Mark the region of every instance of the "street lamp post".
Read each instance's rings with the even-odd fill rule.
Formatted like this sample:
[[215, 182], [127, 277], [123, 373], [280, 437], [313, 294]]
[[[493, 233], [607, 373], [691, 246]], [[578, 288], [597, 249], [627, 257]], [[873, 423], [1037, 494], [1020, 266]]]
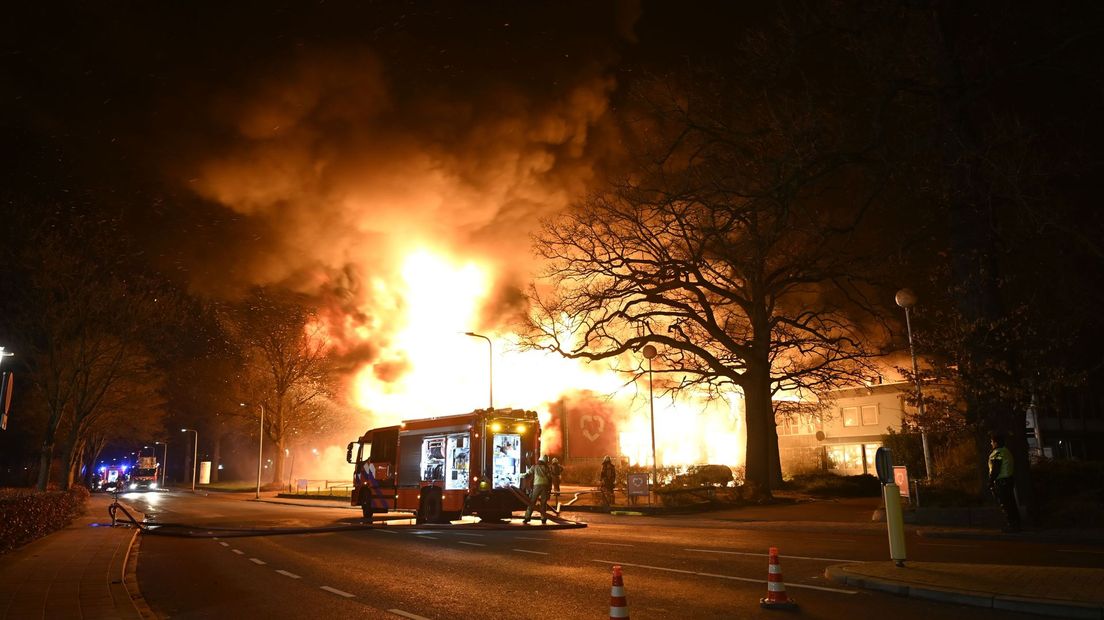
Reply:
[[918, 299], [914, 292], [906, 288], [898, 291], [895, 296], [895, 300], [898, 306], [904, 308], [906, 319], [906, 324], [913, 370], [916, 387], [916, 395], [920, 420], [920, 427], [925, 468], [925, 477], [930, 480], [932, 472], [931, 458], [928, 437], [923, 425], [925, 410], [922, 393], [921, 380], [919, 375], [917, 358], [914, 346], [911, 327], [910, 308], [916, 304]]
[[652, 365], [652, 359], [657, 355], [658, 351], [653, 345], [649, 344], [644, 347], [642, 351], [643, 356], [648, 360], [650, 420], [651, 429], [652, 469], [652, 481], [653, 487], [658, 488], [657, 462], [655, 440], [654, 413], [653, 370]]
[[166, 488], [167, 482], [167, 441], [165, 442], [155, 441], [155, 445], [164, 445], [163, 452], [162, 477], [162, 481], [161, 485], [163, 489]]
[[196, 473], [198, 466], [197, 457], [198, 459], [198, 431], [193, 429], [182, 428], [180, 432], [191, 432], [195, 434], [194, 441], [193, 466], [192, 485], [192, 492], [195, 493]]
[[492, 342], [490, 338], [484, 335], [471, 332], [465, 332], [464, 335], [477, 338], [481, 338], [487, 341], [488, 345], [488, 372], [489, 394], [489, 409], [494, 410], [493, 401], [493, 351]]

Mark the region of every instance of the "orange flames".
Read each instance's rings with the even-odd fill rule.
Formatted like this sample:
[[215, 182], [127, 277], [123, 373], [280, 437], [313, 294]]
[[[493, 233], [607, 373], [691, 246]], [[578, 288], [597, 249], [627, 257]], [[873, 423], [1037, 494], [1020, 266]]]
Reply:
[[[373, 297], [392, 307], [391, 325], [377, 326], [391, 335], [377, 359], [359, 369], [353, 383], [353, 402], [369, 414], [368, 425], [393, 424], [406, 419], [454, 414], [489, 406], [488, 373], [493, 362], [493, 405], [537, 410], [547, 429], [545, 451], [559, 450], [559, 429], [547, 428], [553, 405], [568, 393], [590, 392], [597, 398], [608, 398], [617, 418], [619, 451], [634, 464], [651, 463], [651, 436], [647, 374], [636, 385], [604, 363], [585, 363], [538, 351], [521, 351], [516, 345], [516, 334], [478, 328], [478, 320], [494, 284], [494, 265], [461, 260], [423, 248], [407, 253], [391, 282], [381, 279], [373, 283]], [[738, 398], [729, 403], [699, 399], [662, 397], [658, 388], [654, 397], [656, 452], [659, 465], [703, 463], [743, 464], [743, 404]], [[490, 339], [492, 347], [483, 339], [464, 335], [474, 330]], [[622, 367], [642, 361], [621, 360]], [[657, 386], [663, 375], [658, 368], [655, 374]], [[371, 337], [364, 330], [357, 337]]]

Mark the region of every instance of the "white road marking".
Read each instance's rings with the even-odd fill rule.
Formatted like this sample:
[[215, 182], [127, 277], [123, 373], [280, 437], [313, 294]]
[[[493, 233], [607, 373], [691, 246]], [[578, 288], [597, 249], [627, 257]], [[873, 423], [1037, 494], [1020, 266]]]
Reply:
[[373, 531], [377, 531], [386, 533], [391, 534], [397, 534], [400, 532], [393, 530], [391, 530], [383, 528], [373, 528], [372, 532]]
[[232, 549], [232, 551], [236, 554], [240, 555], [244, 555], [244, 551], [243, 551], [236, 549]]
[[[758, 557], [768, 557], [768, 554], [753, 552], [742, 552], [718, 550], [700, 549], [683, 549], [686, 551], [718, 554], [735, 555]], [[859, 560], [849, 559], [802, 556], [785, 555], [779, 555], [778, 558], [795, 559], [801, 559], [819, 561], [853, 563], [861, 562]]]
[[423, 535], [417, 535], [417, 537], [425, 539], [436, 540], [439, 538], [435, 536]]
[[616, 543], [596, 542], [592, 542], [590, 544], [596, 545], [611, 546], [628, 547], [632, 547], [635, 545], [623, 543]]
[[1099, 554], [1104, 554], [1104, 551], [1094, 550], [1086, 550], [1064, 549], [1058, 549], [1059, 552], [1070, 553], [1076, 553]]
[[264, 565], [267, 563], [266, 562], [257, 558], [250, 558], [250, 561], [256, 564], [260, 565]]
[[320, 589], [324, 590], [343, 597], [350, 598], [356, 597], [355, 595], [350, 593], [327, 586], [320, 586]]
[[954, 547], [963, 548], [978, 548], [979, 545], [964, 544], [944, 543], [940, 543], [918, 542], [919, 545], [932, 546]]
[[513, 551], [524, 553], [542, 555], [550, 555], [546, 552], [534, 551], [530, 550], [518, 549], [514, 548]]
[[453, 532], [454, 534], [458, 536], [478, 537], [482, 537], [485, 535], [477, 533], [457, 532]]
[[397, 609], [389, 609], [388, 612], [403, 617], [407, 618], [411, 620], [431, 620], [425, 617], [414, 614]]
[[219, 544], [225, 547], [229, 547], [229, 543], [220, 541]]
[[535, 537], [527, 537], [519, 536], [514, 538], [518, 540], [544, 541], [545, 542], [552, 540], [546, 537], [541, 538]]
[[299, 579], [302, 578], [298, 575], [285, 570], [276, 570], [275, 572], [294, 579]]
[[485, 547], [486, 545], [482, 543], [478, 543], [465, 541], [457, 541], [457, 544], [460, 544], [472, 546]]
[[[617, 562], [593, 559], [592, 561], [604, 564], [625, 566], [698, 576], [711, 577], [744, 582], [762, 584], [767, 584], [766, 580], [699, 572], [646, 565], [621, 562]], [[856, 591], [831, 588], [788, 582], [785, 584], [787, 588], [798, 588], [815, 590], [845, 594], [856, 594]]]

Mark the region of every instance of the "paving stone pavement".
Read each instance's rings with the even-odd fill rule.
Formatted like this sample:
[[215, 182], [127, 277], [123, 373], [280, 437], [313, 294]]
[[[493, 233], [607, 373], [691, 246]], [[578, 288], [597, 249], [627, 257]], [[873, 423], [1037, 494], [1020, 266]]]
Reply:
[[143, 618], [124, 585], [127, 555], [137, 530], [125, 527], [111, 528], [107, 510], [112, 498], [105, 495], [94, 495], [90, 500], [87, 514], [65, 528], [0, 557], [0, 618], [21, 619], [27, 618], [104, 620]]

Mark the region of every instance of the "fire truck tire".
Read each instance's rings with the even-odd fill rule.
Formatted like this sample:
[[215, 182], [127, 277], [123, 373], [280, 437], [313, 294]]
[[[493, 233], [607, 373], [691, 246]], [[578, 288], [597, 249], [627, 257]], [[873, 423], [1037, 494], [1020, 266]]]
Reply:
[[442, 499], [441, 489], [435, 487], [426, 487], [421, 490], [418, 510], [416, 516], [416, 523], [439, 523], [443, 521]]

